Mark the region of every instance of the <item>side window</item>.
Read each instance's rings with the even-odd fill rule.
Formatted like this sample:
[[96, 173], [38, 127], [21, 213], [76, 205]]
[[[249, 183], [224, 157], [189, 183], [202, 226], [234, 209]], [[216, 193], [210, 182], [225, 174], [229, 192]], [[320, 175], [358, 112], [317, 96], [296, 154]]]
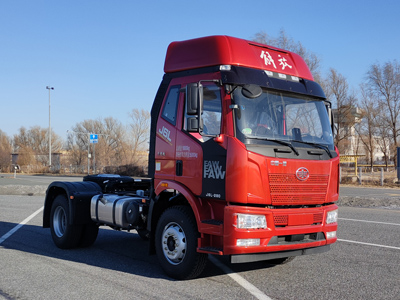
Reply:
[[174, 125], [176, 125], [177, 106], [178, 104], [180, 90], [180, 86], [172, 86], [169, 91], [162, 113], [162, 117], [170, 123]]
[[203, 99], [203, 112], [202, 116], [203, 122], [203, 135], [219, 135], [221, 127], [221, 116], [222, 112], [221, 105], [221, 92], [219, 87], [215, 85], [205, 85], [203, 89], [204, 98]]

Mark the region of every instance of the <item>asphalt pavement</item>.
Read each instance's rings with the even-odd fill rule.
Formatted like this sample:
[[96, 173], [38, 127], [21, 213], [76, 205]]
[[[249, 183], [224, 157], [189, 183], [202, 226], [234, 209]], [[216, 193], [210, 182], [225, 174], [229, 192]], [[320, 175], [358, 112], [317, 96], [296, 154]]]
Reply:
[[[88, 248], [65, 250], [58, 249], [51, 240], [50, 229], [42, 229], [42, 218], [43, 196], [48, 184], [53, 181], [81, 181], [83, 177], [35, 176], [20, 175], [15, 178], [6, 174], [0, 174], [0, 299], [94, 299], [103, 298], [138, 299], [316, 299], [400, 299], [400, 266], [398, 262], [400, 251], [400, 209], [399, 205], [400, 189], [374, 188], [347, 186], [340, 186], [338, 239], [329, 252], [315, 255], [297, 257], [286, 265], [273, 266], [265, 262], [231, 265], [225, 257], [210, 256], [206, 270], [199, 278], [187, 281], [172, 280], [164, 274], [154, 255], [148, 255], [148, 242], [142, 240], [135, 231], [129, 233], [116, 231], [103, 226], [94, 245]], [[5, 195], [5, 187], [17, 194]]]
[[400, 266], [398, 262], [400, 251], [399, 235], [400, 231], [400, 211], [375, 208], [339, 207], [339, 217], [338, 240], [328, 253], [297, 257], [291, 262], [285, 265], [273, 266], [265, 262], [231, 265], [225, 257], [210, 256], [206, 270], [199, 278], [187, 281], [172, 280], [164, 274], [155, 256], [148, 254], [148, 242], [144, 241], [133, 231], [129, 233], [102, 228], [96, 241], [91, 247], [68, 250], [58, 249], [51, 240], [50, 229], [42, 229], [42, 216], [43, 196], [0, 195], [0, 299], [14, 300], [19, 299], [116, 299], [272, 299], [280, 300], [287, 299], [399, 299], [400, 291]]

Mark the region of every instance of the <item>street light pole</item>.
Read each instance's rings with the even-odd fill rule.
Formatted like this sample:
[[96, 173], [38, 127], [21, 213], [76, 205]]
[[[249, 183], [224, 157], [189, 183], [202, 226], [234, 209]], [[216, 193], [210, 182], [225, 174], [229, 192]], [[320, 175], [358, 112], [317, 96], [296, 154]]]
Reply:
[[49, 168], [51, 168], [51, 163], [52, 165], [51, 158], [51, 125], [51, 102], [50, 91], [55, 89], [54, 88], [54, 87], [45, 86], [47, 87], [45, 88], [49, 90], [49, 128], [48, 132], [49, 136]]

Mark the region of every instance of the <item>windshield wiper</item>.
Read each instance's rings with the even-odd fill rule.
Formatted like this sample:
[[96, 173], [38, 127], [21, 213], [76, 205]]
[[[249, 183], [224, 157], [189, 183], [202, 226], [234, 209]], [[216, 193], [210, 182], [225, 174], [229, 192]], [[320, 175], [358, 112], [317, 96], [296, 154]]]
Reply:
[[286, 142], [281, 140], [265, 138], [253, 137], [249, 137], [247, 138], [261, 140], [266, 141], [270, 141], [275, 142], [282, 145], [289, 147], [297, 156], [299, 156], [299, 152], [296, 149], [290, 142]]
[[305, 144], [314, 146], [314, 147], [322, 149], [326, 151], [330, 158], [332, 158], [333, 157], [328, 147], [329, 146], [327, 146], [320, 144], [309, 142], [294, 140], [296, 142]]

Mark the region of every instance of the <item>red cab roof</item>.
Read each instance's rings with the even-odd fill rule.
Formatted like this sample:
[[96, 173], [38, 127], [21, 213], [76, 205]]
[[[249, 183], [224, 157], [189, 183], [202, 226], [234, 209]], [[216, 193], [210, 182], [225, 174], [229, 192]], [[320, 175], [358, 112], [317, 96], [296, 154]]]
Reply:
[[310, 80], [314, 79], [306, 64], [300, 56], [292, 52], [247, 40], [226, 36], [210, 36], [185, 41], [173, 42], [169, 45], [165, 60], [164, 71], [168, 73], [198, 68], [220, 65], [232, 65], [248, 67], [290, 75]]

